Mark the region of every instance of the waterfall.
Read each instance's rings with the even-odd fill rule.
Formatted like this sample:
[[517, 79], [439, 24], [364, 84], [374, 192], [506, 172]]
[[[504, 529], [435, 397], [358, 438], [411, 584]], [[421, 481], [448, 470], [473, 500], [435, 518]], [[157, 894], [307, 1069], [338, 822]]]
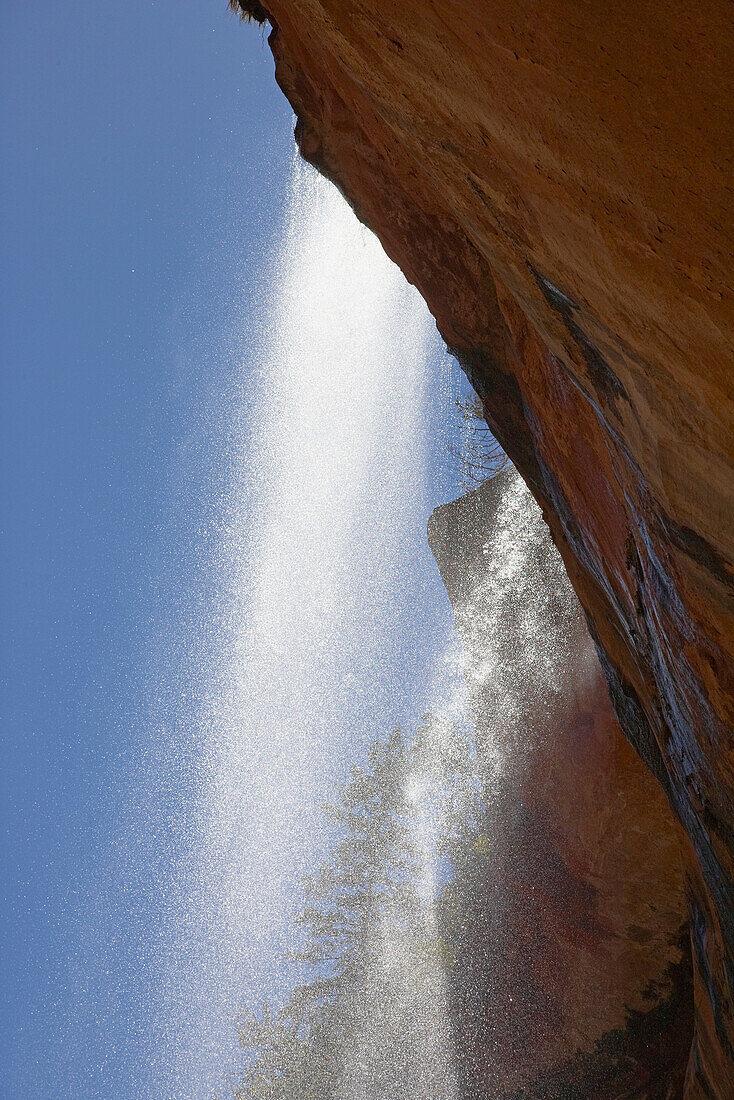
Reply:
[[289, 976], [282, 954], [291, 944], [293, 915], [299, 907], [298, 878], [324, 856], [328, 840], [319, 808], [334, 780], [366, 745], [400, 719], [418, 717], [440, 685], [455, 696], [459, 677], [449, 613], [425, 541], [425, 522], [437, 499], [433, 434], [448, 405], [446, 362], [426, 306], [332, 186], [296, 160], [287, 219], [260, 359], [254, 366], [254, 405], [240, 414], [249, 424], [248, 437], [231, 457], [231, 483], [215, 566], [221, 574], [226, 627], [216, 641], [217, 665], [199, 725], [205, 739], [196, 829], [181, 877], [161, 1009], [159, 1046], [168, 1052], [154, 1070], [152, 1094], [184, 1098], [228, 1094], [221, 1067], [233, 1067], [237, 1006], [265, 999], [277, 1003], [287, 992]]

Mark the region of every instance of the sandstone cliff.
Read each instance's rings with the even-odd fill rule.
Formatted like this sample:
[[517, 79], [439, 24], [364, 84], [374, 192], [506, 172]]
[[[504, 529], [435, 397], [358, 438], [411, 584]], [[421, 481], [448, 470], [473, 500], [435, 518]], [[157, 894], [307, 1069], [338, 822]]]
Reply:
[[583, 616], [541, 516], [516, 472], [509, 469], [465, 497], [436, 509], [429, 523], [429, 541], [449, 596], [464, 651], [464, 668], [490, 819], [482, 861], [457, 903], [458, 947], [448, 980], [461, 1097], [496, 1100], [582, 1097], [597, 1100], [665, 1100], [681, 1096], [693, 1026], [690, 964], [680, 857], [673, 815], [658, 784], [621, 733]]
[[519, 4], [513, 0], [268, 0], [267, 5], [242, 1], [257, 17], [270, 19], [277, 78], [299, 117], [296, 133], [303, 155], [335, 181], [420, 291], [483, 399], [487, 420], [538, 500], [588, 619], [624, 731], [664, 788], [682, 825], [696, 981], [696, 1029], [688, 1068], [687, 1097], [734, 1097], [734, 923], [732, 794], [734, 693], [734, 532], [732, 310], [726, 272], [731, 237], [728, 112], [732, 52], [730, 11], [724, 0], [637, 0], [598, 5], [569, 0]]

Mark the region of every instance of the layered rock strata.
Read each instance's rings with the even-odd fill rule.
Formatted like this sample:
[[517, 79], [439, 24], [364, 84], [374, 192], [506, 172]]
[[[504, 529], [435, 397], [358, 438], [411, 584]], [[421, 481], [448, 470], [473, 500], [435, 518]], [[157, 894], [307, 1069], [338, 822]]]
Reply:
[[605, 6], [558, 0], [542, 4], [459, 0], [269, 0], [266, 6], [242, 2], [257, 18], [269, 18], [277, 78], [298, 116], [296, 135], [303, 155], [334, 180], [422, 294], [482, 398], [488, 422], [538, 500], [588, 619], [624, 732], [661, 783], [682, 825], [696, 981], [696, 1028], [688, 1069], [687, 1096], [726, 1099], [734, 1095], [733, 727], [734, 723], [734, 375], [731, 354], [734, 314], [727, 272], [731, 238], [729, 154], [732, 22], [725, 0], [625, 0]]

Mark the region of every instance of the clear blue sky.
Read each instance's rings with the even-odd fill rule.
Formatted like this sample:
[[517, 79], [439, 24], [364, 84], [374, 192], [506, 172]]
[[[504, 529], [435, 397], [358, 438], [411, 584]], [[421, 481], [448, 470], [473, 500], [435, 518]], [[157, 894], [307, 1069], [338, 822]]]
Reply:
[[[293, 148], [291, 111], [273, 81], [271, 57], [261, 30], [238, 25], [223, 0], [3, 3], [0, 178], [5, 237], [0, 261], [2, 328], [0, 424], [2, 517], [2, 993], [0, 1025], [3, 1094], [47, 1100], [173, 1100], [164, 1083], [153, 1098], [148, 1085], [152, 1064], [165, 1061], [152, 1021], [166, 966], [160, 956], [173, 899], [172, 869], [187, 847], [197, 789], [201, 732], [195, 718], [202, 686], [195, 668], [197, 641], [217, 619], [218, 581], [211, 568], [228, 472], [222, 459], [241, 428], [230, 416], [241, 381], [235, 366], [254, 356], [267, 313], [273, 253], [282, 237]], [[435, 576], [395, 580], [411, 616], [405, 662], [398, 648], [387, 663], [381, 695], [392, 699], [408, 664], [415, 673], [434, 626], [448, 613]], [[428, 556], [421, 524], [407, 555], [424, 573]], [[435, 604], [420, 608], [427, 584]], [[212, 625], [206, 645], [219, 645]]]
[[[180, 441], [207, 395], [229, 382], [229, 365], [208, 352], [206, 334], [235, 294], [256, 300], [261, 259], [271, 245], [282, 212], [291, 145], [291, 111], [273, 81], [271, 56], [259, 30], [240, 27], [221, 0], [106, 2], [42, 0], [1, 4], [2, 67], [2, 357], [0, 446], [2, 450], [2, 817], [3, 996], [0, 1011], [3, 1095], [44, 1099], [136, 1096], [147, 1056], [145, 954], [150, 927], [160, 920], [158, 881], [147, 857], [174, 846], [176, 826], [157, 795], [148, 820], [127, 820], [123, 793], [157, 766], [146, 738], [142, 693], [153, 640], [186, 604], [179, 590], [195, 588], [209, 483], [203, 444], [192, 459], [180, 454]], [[227, 428], [214, 422], [196, 427], [203, 442]], [[177, 807], [187, 780], [184, 764], [170, 797]], [[180, 478], [187, 499], [177, 499], [174, 473], [189, 462]], [[236, 231], [238, 256], [226, 253]]]

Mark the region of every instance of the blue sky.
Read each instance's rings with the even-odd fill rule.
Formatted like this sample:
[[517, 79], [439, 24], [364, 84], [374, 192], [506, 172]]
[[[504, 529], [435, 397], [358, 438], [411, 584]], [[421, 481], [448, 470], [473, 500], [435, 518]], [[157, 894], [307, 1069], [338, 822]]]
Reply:
[[240, 28], [221, 2], [2, 4], [2, 199], [5, 241], [2, 262], [2, 401], [3, 811], [3, 1081], [8, 1095], [62, 1097], [107, 1095], [114, 1079], [118, 1096], [136, 1096], [146, 1038], [139, 952], [158, 910], [155, 880], [139, 852], [139, 876], [120, 897], [115, 878], [129, 862], [126, 839], [145, 847], [142, 821], [127, 822], [119, 797], [147, 745], [138, 703], [150, 656], [151, 637], [176, 613], [177, 591], [194, 583], [208, 469], [187, 470], [187, 501], [171, 491], [171, 470], [194, 405], [224, 381], [227, 365], [193, 351], [232, 294], [232, 266], [221, 255], [238, 227], [238, 293], [257, 297], [259, 267], [281, 215], [291, 140], [291, 111], [272, 80], [272, 60], [259, 30]]
[[[52, 1099], [145, 1096], [151, 1063], [162, 1058], [151, 1023], [164, 969], [160, 951], [171, 906], [171, 869], [187, 845], [198, 785], [200, 679], [195, 669], [197, 645], [217, 646], [219, 583], [210, 568], [228, 473], [223, 457], [240, 431], [230, 414], [243, 382], [233, 363], [248, 363], [267, 321], [273, 252], [282, 236], [292, 162], [292, 112], [273, 81], [271, 56], [260, 29], [240, 27], [221, 0], [119, 3], [3, 4], [1, 178], [5, 241], [0, 262], [2, 325], [2, 638], [3, 992], [0, 1025], [6, 1095]], [[405, 600], [427, 632], [447, 612], [434, 576], [429, 585], [436, 608], [415, 608], [422, 586], [406, 582]], [[417, 560], [425, 561], [424, 528], [415, 531]]]

